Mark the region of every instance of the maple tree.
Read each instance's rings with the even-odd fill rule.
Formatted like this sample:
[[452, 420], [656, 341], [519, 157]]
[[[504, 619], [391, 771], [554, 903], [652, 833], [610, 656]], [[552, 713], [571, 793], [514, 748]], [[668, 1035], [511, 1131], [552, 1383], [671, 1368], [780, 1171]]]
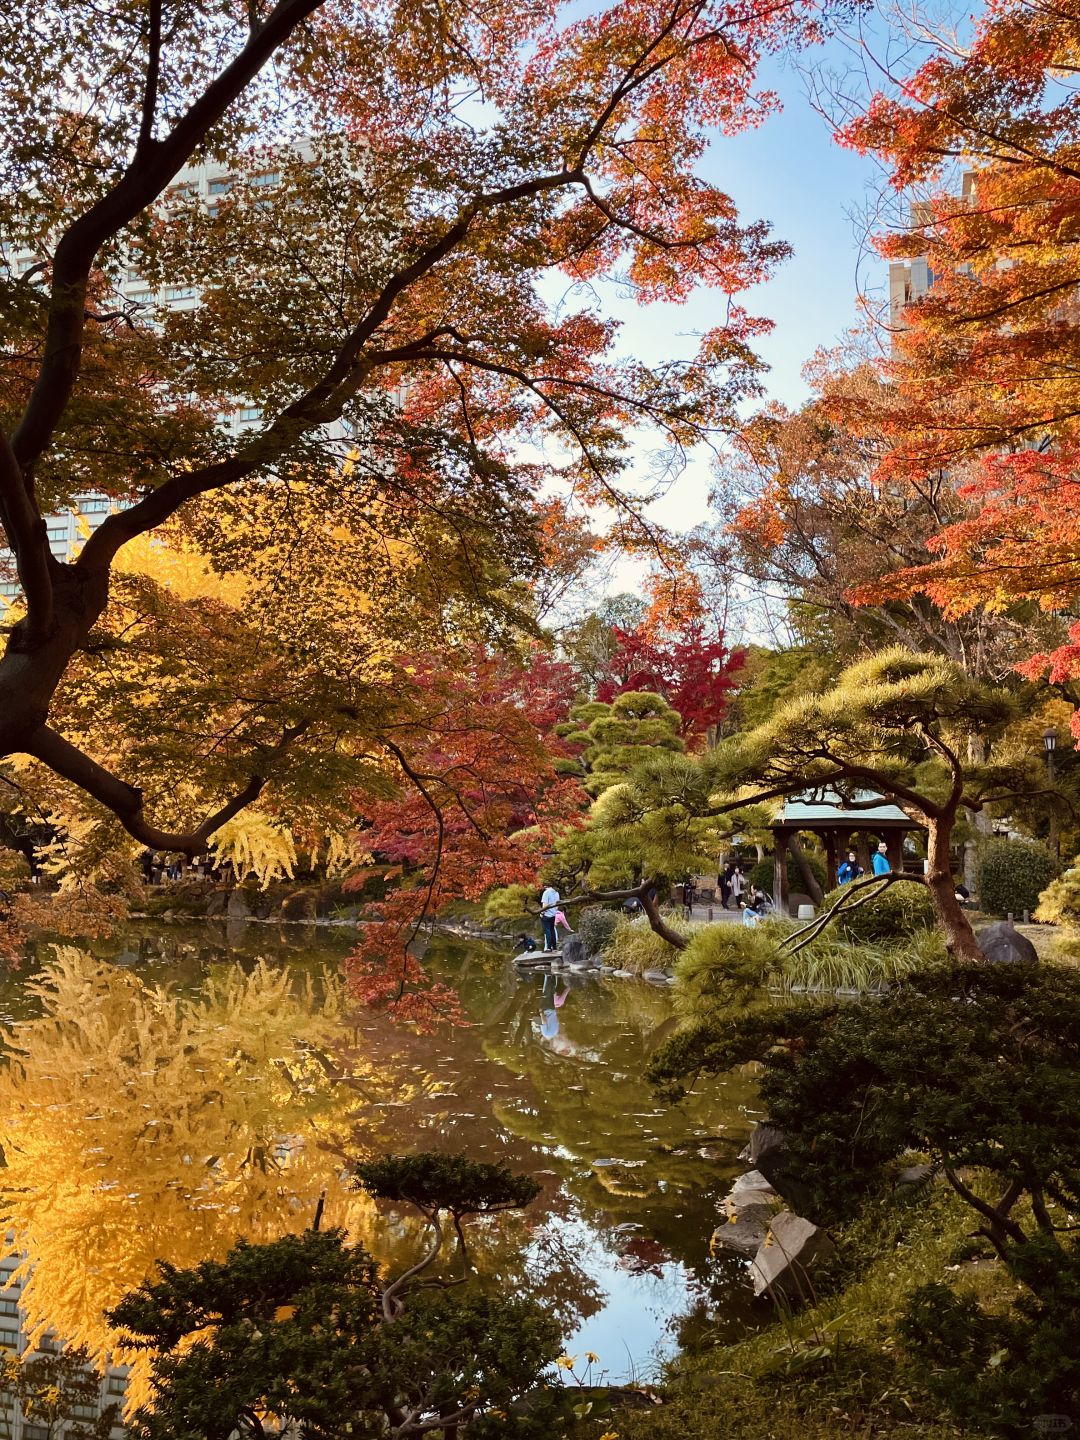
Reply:
[[[457, 904], [480, 901], [496, 888], [531, 884], [559, 834], [576, 824], [588, 800], [575, 775], [561, 773], [560, 761], [572, 761], [575, 747], [556, 736], [555, 727], [565, 718], [573, 695], [571, 669], [535, 650], [521, 663], [506, 655], [475, 654], [466, 667], [435, 656], [411, 658], [411, 704], [382, 739], [408, 783], [375, 804], [357, 795], [364, 822], [359, 838], [376, 862], [385, 897], [366, 907], [359, 946], [345, 965], [352, 990], [368, 1004], [385, 1005], [400, 1019], [424, 1025], [438, 1018], [461, 1019], [457, 996], [451, 987], [431, 981], [409, 949], [424, 923]], [[359, 889], [371, 877], [369, 867], [352, 874], [345, 889]]]
[[[368, 567], [399, 542], [412, 550], [426, 593], [407, 613], [422, 630], [432, 616], [457, 639], [506, 611], [507, 591], [536, 574], [544, 559], [534, 498], [548, 480], [563, 480], [579, 501], [627, 503], [618, 486], [634, 427], [652, 425], [675, 448], [729, 425], [758, 368], [750, 344], [763, 325], [732, 300], [787, 253], [760, 222], [741, 224], [729, 197], [694, 172], [710, 132], [752, 125], [773, 103], [754, 88], [757, 57], [815, 32], [811, 10], [800, 3], [624, 0], [584, 17], [542, 5], [399, 7], [372, 0], [195, 0], [165, 14], [160, 0], [136, 0], [106, 23], [90, 0], [65, 0], [43, 19], [27, 0], [4, 9], [0, 110], [4, 132], [18, 140], [1, 161], [0, 230], [6, 254], [25, 248], [38, 257], [23, 274], [5, 269], [0, 404], [0, 517], [26, 600], [0, 659], [0, 755], [28, 755], [102, 804], [141, 845], [191, 853], [284, 773], [363, 755], [385, 692], [343, 662], [323, 685], [324, 629], [369, 593]], [[292, 692], [240, 690], [250, 712], [234, 734], [235, 711], [204, 738], [177, 730], [151, 786], [124, 753], [131, 709], [115, 704], [121, 727], [107, 753], [67, 726], [56, 699], [113, 603], [115, 560], [125, 545], [170, 523], [197, 542], [219, 574], [242, 566], [272, 597], [283, 580], [293, 599], [284, 620], [267, 605], [252, 662], [268, 647], [301, 658]], [[539, 284], [553, 266], [580, 282], [620, 276], [642, 301], [683, 301], [702, 286], [724, 294], [723, 315], [690, 358], [648, 368], [613, 351], [614, 323], [593, 309], [549, 306]], [[90, 489], [123, 501], [68, 563], [51, 556], [42, 517]], [[199, 715], [218, 637], [204, 611], [179, 662], [194, 682], [189, 717]], [[232, 187], [211, 206], [190, 192], [181, 170], [208, 157], [232, 166]], [[219, 765], [196, 804], [164, 806], [192, 753]], [[116, 286], [131, 268], [159, 295], [176, 288], [199, 297], [191, 309], [126, 300]], [[335, 572], [324, 553], [336, 527], [363, 545], [364, 563]], [[217, 421], [243, 402], [261, 411], [262, 423], [238, 437]], [[209, 635], [206, 673], [195, 649]], [[272, 540], [260, 571], [258, 537]]]
[[[762, 588], [766, 603], [779, 598], [786, 621], [806, 645], [847, 661], [888, 644], [943, 654], [976, 675], [1000, 680], [1012, 669], [1018, 648], [1038, 637], [1040, 627], [1033, 607], [1014, 603], [1002, 612], [960, 614], [905, 586], [895, 594], [897, 577], [934, 560], [933, 545], [943, 526], [966, 519], [971, 507], [942, 469], [909, 473], [901, 481], [882, 472], [889, 459], [894, 388], [885, 381], [864, 337], [854, 332], [841, 349], [818, 353], [804, 372], [815, 391], [797, 411], [775, 404], [752, 418], [740, 431], [713, 498], [734, 541], [741, 570]], [[1041, 630], [1049, 638], [1056, 628], [1048, 621]]]
[[722, 633], [711, 633], [703, 620], [697, 619], [665, 638], [654, 638], [642, 629], [632, 631], [614, 630], [617, 647], [611, 659], [609, 676], [597, 688], [596, 699], [605, 703], [626, 692], [651, 692], [661, 695], [679, 715], [679, 732], [689, 741], [702, 742], [722, 722], [744, 661], [744, 651], [729, 649]]
[[[1074, 487], [1080, 416], [1077, 235], [1080, 224], [1080, 172], [1075, 163], [1080, 109], [1067, 77], [1076, 69], [1080, 16], [1073, 7], [1032, 6], [1005, 0], [980, 15], [966, 41], [922, 31], [930, 55], [913, 74], [889, 75], [890, 86], [841, 131], [845, 142], [884, 158], [897, 189], [918, 185], [922, 193], [907, 231], [881, 238], [879, 249], [895, 260], [925, 256], [933, 281], [927, 294], [903, 310], [884, 369], [891, 399], [884, 411], [886, 448], [877, 473], [884, 482], [917, 487], [935, 482], [954, 495], [927, 560], [902, 571], [883, 590], [889, 596], [928, 595], [951, 620], [976, 610], [1001, 613], [1021, 599], [1035, 599], [1048, 613], [1069, 608], [1080, 580]], [[1031, 669], [1063, 680], [1075, 673], [1076, 646], [1039, 645], [1042, 656]], [[873, 600], [871, 587], [861, 587], [856, 598]]]

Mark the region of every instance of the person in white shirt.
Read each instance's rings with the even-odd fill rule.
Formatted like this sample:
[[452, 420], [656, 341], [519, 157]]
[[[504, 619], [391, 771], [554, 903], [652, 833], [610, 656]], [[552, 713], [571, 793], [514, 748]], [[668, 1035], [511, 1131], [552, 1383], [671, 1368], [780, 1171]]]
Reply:
[[544, 890], [541, 896], [541, 921], [543, 932], [543, 951], [552, 951], [556, 949], [558, 944], [555, 917], [561, 898], [559, 892], [554, 886], [548, 885]]

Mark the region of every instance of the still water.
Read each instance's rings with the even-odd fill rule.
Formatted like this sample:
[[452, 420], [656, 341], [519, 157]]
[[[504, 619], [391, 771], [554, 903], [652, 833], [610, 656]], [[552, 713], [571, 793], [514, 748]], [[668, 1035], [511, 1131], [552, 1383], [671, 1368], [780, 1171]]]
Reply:
[[738, 1077], [711, 1084], [678, 1108], [657, 1102], [642, 1077], [649, 1053], [672, 1025], [671, 995], [642, 982], [593, 976], [520, 975], [504, 954], [478, 943], [438, 940], [427, 963], [458, 989], [469, 1024], [419, 1036], [349, 1002], [334, 979], [350, 942], [343, 931], [211, 922], [194, 926], [133, 924], [113, 939], [59, 948], [40, 943], [24, 970], [3, 982], [0, 1005], [10, 1059], [0, 1073], [0, 1132], [8, 1167], [0, 1173], [4, 1217], [34, 1269], [26, 1293], [64, 1337], [95, 1345], [101, 1338], [94, 1317], [145, 1275], [159, 1255], [186, 1264], [227, 1247], [238, 1233], [257, 1240], [304, 1226], [324, 1192], [328, 1223], [345, 1223], [389, 1264], [403, 1263], [417, 1240], [408, 1215], [363, 1213], [340, 1176], [349, 1155], [439, 1149], [504, 1163], [537, 1179], [542, 1193], [524, 1215], [480, 1225], [474, 1256], [487, 1281], [543, 1298], [560, 1316], [570, 1353], [595, 1352], [608, 1379], [645, 1378], [704, 1322], [732, 1337], [756, 1318], [743, 1263], [708, 1254], [708, 1240], [756, 1112], [751, 1081]]

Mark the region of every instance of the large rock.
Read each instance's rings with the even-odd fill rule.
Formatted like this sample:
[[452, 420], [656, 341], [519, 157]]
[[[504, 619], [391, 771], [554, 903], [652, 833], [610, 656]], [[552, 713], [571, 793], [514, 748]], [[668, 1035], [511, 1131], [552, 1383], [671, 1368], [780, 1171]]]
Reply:
[[216, 917], [225, 914], [230, 894], [221, 888], [212, 892], [208, 900], [205, 914], [209, 917]]
[[767, 1123], [763, 1122], [757, 1125], [751, 1134], [749, 1143], [741, 1153], [740, 1158], [747, 1160], [771, 1182], [770, 1170], [788, 1159], [789, 1155], [787, 1136], [782, 1130]]
[[749, 1162], [781, 1196], [796, 1208], [805, 1208], [810, 1202], [810, 1193], [798, 1176], [785, 1132], [767, 1123], [759, 1123], [751, 1134], [750, 1141], [740, 1154], [739, 1158]]
[[814, 1265], [835, 1248], [827, 1234], [811, 1222], [789, 1211], [782, 1211], [772, 1219], [768, 1232], [758, 1249], [751, 1264], [755, 1294], [785, 1299], [788, 1303], [811, 1300], [813, 1294], [811, 1272]]
[[1038, 953], [1032, 942], [1025, 936], [1021, 935], [1009, 921], [1001, 921], [980, 929], [974, 936], [988, 962], [997, 964], [1034, 963], [1038, 961]]
[[250, 917], [251, 911], [246, 894], [242, 889], [236, 888], [229, 892], [226, 914], [231, 919], [246, 919]]
[[562, 958], [565, 963], [571, 966], [585, 966], [589, 963], [583, 942], [578, 936], [571, 934], [562, 941]]
[[722, 1223], [715, 1229], [710, 1241], [711, 1254], [726, 1250], [746, 1255], [754, 1255], [766, 1237], [771, 1220], [778, 1208], [779, 1197], [758, 1171], [751, 1171], [737, 1179], [721, 1204]]

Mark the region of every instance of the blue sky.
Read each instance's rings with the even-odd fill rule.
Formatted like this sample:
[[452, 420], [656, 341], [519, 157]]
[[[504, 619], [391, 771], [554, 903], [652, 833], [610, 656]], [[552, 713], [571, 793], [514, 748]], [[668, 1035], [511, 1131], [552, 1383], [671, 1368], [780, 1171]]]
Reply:
[[[780, 94], [784, 108], [755, 130], [716, 139], [700, 170], [704, 177], [733, 196], [743, 220], [771, 220], [775, 236], [790, 242], [795, 252], [770, 281], [739, 297], [751, 312], [772, 318], [776, 328], [757, 342], [757, 349], [770, 368], [764, 378], [767, 396], [795, 406], [809, 394], [800, 372], [818, 347], [834, 345], [858, 317], [858, 288], [885, 294], [886, 265], [867, 250], [863, 226], [853, 219], [880, 182], [875, 163], [835, 144], [830, 127], [810, 106], [801, 75], [772, 61], [762, 71], [761, 84]], [[686, 305], [639, 307], [605, 293], [603, 308], [623, 320], [622, 346], [648, 362], [692, 350], [694, 335], [722, 322], [725, 297], [704, 292]], [[686, 529], [707, 518], [710, 477], [707, 456], [697, 457], [653, 511], [658, 522]], [[632, 588], [638, 567], [619, 565], [610, 588]], [[649, 463], [647, 447], [642, 448], [641, 465]]]

